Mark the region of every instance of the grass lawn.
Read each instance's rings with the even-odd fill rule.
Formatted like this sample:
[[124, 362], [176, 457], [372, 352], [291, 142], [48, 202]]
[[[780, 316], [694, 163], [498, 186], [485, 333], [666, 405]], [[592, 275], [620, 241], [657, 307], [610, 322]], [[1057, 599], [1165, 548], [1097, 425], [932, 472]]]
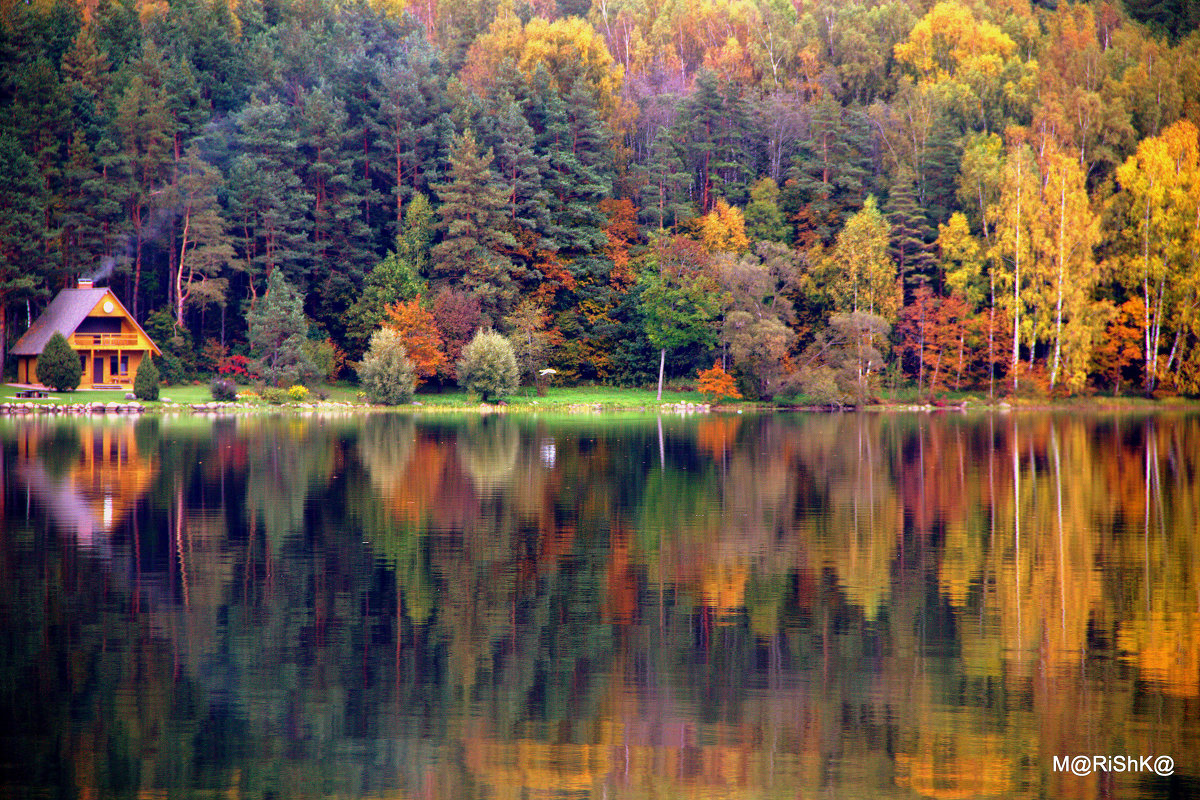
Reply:
[[[656, 400], [656, 390], [599, 386], [579, 386], [575, 387], [548, 387], [544, 396], [538, 397], [533, 387], [522, 387], [517, 394], [507, 399], [509, 407], [532, 408], [558, 408], [576, 406], [595, 406], [626, 409], [692, 402], [698, 404], [710, 402], [701, 393], [664, 390], [662, 400]], [[453, 408], [476, 408], [480, 401], [461, 391], [442, 392], [419, 392], [413, 400], [425, 406]]]
[[[72, 392], [48, 392], [48, 399], [17, 399], [15, 395], [18, 390], [14, 385], [0, 385], [0, 402], [26, 402], [44, 404], [74, 404], [98, 402], [126, 402], [124, 398], [127, 390], [79, 390]], [[164, 386], [160, 388], [159, 401], [145, 403], [149, 408], [168, 402], [187, 404], [211, 402], [213, 398], [207, 383]], [[329, 399], [341, 402], [356, 401], [357, 386], [339, 384], [322, 386]], [[239, 386], [239, 391], [252, 391], [249, 386]], [[317, 399], [310, 395], [311, 399]]]
[[[583, 406], [617, 409], [653, 408], [663, 405], [691, 402], [697, 404], [709, 402], [700, 392], [664, 390], [662, 401], [656, 400], [656, 390], [598, 386], [549, 387], [545, 395], [540, 398], [532, 387], [524, 387], [507, 401], [510, 408], [547, 409], [562, 409]], [[73, 404], [99, 402], [124, 402], [125, 390], [79, 390], [74, 392], [50, 392], [48, 399], [20, 401], [44, 404]], [[417, 394], [413, 400], [424, 408], [474, 409], [480, 405], [479, 399], [461, 391], [424, 391]], [[212, 400], [208, 384], [161, 386], [159, 401], [144, 404], [151, 408], [169, 401], [182, 404], [206, 403]], [[318, 387], [330, 401], [366, 404], [358, 396], [359, 388], [354, 384], [340, 383]], [[3, 384], [0, 388], [0, 402], [15, 402], [16, 387]], [[316, 400], [318, 388], [314, 388], [308, 400]], [[248, 386], [239, 386], [239, 392], [254, 391]]]

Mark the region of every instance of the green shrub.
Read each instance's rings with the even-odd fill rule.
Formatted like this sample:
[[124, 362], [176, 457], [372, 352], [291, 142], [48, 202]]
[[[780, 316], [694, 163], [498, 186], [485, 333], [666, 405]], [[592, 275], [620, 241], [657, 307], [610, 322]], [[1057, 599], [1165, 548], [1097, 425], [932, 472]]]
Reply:
[[406, 403], [412, 400], [416, 384], [415, 367], [408, 357], [400, 336], [396, 331], [385, 328], [372, 333], [368, 349], [358, 367], [358, 373], [366, 395], [371, 402], [392, 405]]
[[226, 402], [237, 400], [237, 388], [235, 383], [231, 380], [224, 378], [215, 378], [210, 383], [210, 390], [214, 400]]
[[261, 399], [266, 402], [273, 405], [282, 405], [290, 399], [288, 392], [282, 388], [276, 387], [266, 387], [261, 390], [260, 395]]
[[69, 392], [78, 388], [83, 374], [83, 370], [78, 353], [72, 349], [63, 334], [55, 332], [45, 346], [38, 359], [36, 371], [39, 382], [59, 392]]
[[151, 357], [147, 354], [140, 363], [135, 375], [133, 387], [135, 396], [140, 400], [147, 401], [155, 401], [159, 399], [159, 387], [160, 377], [159, 372]]
[[485, 402], [502, 400], [516, 392], [519, 384], [519, 373], [513, 347], [507, 338], [491, 330], [480, 330], [463, 349], [461, 358], [456, 364], [459, 384], [468, 391], [478, 393]]

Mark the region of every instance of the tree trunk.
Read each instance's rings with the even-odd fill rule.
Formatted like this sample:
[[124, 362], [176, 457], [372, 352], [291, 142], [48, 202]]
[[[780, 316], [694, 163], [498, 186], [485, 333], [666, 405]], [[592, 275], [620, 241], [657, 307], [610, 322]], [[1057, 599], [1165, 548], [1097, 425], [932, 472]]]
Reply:
[[665, 348], [660, 349], [660, 363], [658, 379], [657, 400], [661, 401], [662, 394], [665, 363]]
[[1020, 157], [1018, 153], [1016, 162], [1017, 176], [1017, 185], [1015, 227], [1014, 273], [1013, 302], [1012, 388], [1015, 394], [1019, 386], [1019, 334], [1020, 312], [1020, 264], [1021, 242], [1021, 169]]

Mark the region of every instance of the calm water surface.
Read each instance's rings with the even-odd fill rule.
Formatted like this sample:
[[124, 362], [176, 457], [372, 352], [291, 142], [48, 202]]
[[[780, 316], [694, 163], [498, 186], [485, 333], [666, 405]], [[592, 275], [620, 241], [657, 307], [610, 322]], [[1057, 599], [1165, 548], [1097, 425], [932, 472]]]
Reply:
[[[384, 414], [343, 418], [0, 420], [0, 797], [163, 798], [458, 798], [1184, 797], [1200, 795], [1200, 416], [810, 415], [667, 417], [419, 417]], [[1134, 771], [1056, 771], [1055, 756], [1147, 756]], [[1143, 765], [1164, 754], [1174, 759], [1173, 775]]]

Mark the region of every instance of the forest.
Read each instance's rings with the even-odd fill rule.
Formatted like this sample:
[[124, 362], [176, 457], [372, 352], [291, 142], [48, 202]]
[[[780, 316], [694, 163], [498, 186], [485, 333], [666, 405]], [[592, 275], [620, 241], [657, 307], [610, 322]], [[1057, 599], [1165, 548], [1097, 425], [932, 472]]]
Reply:
[[1200, 7], [1186, 1], [766, 0], [1, 0], [0, 19], [0, 345], [6, 352], [59, 290], [86, 276], [111, 286], [163, 350], [159, 368], [174, 383], [220, 373], [262, 381], [268, 321], [300, 342], [288, 350], [304, 380], [351, 378], [372, 334], [384, 326], [400, 331], [429, 386], [453, 384], [457, 356], [478, 329], [494, 328], [511, 339], [525, 375], [551, 367], [558, 382], [651, 384], [664, 360], [668, 377], [688, 379], [714, 364], [730, 372], [745, 397], [856, 403], [901, 386], [918, 393], [1200, 395]]

